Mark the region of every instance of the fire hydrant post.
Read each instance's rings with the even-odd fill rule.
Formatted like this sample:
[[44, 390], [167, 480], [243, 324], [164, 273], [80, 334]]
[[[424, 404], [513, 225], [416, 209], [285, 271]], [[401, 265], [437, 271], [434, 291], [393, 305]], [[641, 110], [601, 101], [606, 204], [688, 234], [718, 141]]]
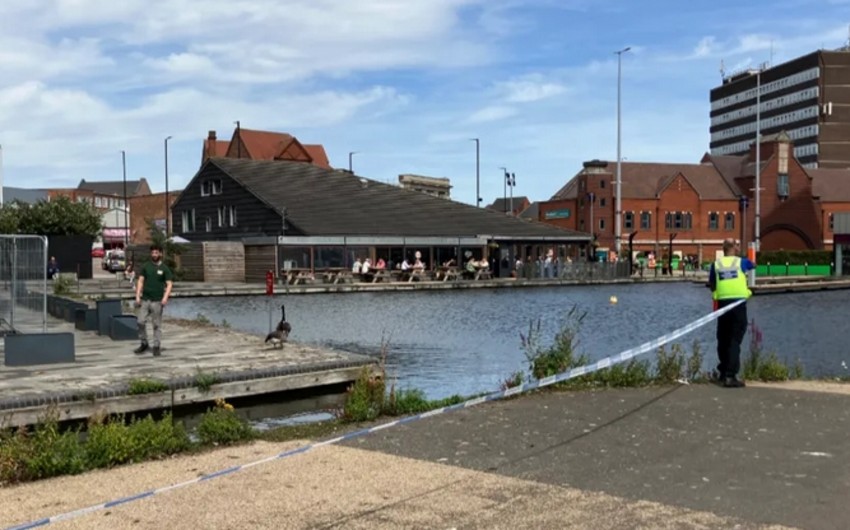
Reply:
[[274, 296], [274, 272], [270, 269], [266, 274], [266, 295], [270, 296]]

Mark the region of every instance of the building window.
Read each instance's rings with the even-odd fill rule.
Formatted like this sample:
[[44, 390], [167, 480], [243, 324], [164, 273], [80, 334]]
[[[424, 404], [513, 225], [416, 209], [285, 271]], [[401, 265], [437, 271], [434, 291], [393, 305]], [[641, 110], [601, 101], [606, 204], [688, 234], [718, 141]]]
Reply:
[[647, 230], [651, 229], [651, 212], [641, 212], [640, 223], [640, 228], [643, 230]]
[[624, 215], [624, 228], [628, 230], [632, 230], [634, 227], [634, 213], [632, 212], [625, 212]]
[[222, 186], [222, 182], [220, 179], [216, 179], [212, 181], [212, 194], [215, 195], [221, 195], [223, 187]]
[[600, 231], [604, 231], [605, 227], [605, 219], [599, 219], [599, 229]]
[[665, 219], [665, 228], [668, 230], [692, 230], [692, 214], [688, 212], [667, 212]]
[[604, 189], [605, 187], [605, 181], [603, 178], [601, 181], [600, 179], [599, 187]]
[[206, 217], [205, 220], [205, 231], [207, 232], [211, 232], [212, 230], [212, 220], [210, 217]]
[[191, 209], [183, 212], [182, 215], [182, 227], [184, 233], [191, 232], [195, 231], [195, 209]]
[[714, 231], [719, 230], [719, 214], [716, 212], [709, 212], [709, 230]]
[[600, 198], [600, 207], [605, 207], [606, 205], [606, 198], [602, 197], [604, 198]]
[[224, 206], [220, 206], [217, 210], [218, 222], [217, 226], [220, 227], [225, 227], [226, 209]]
[[783, 173], [778, 175], [777, 184], [777, 194], [781, 197], [789, 197], [790, 193], [789, 177], [787, 173]]
[[828, 217], [828, 221], [829, 229], [830, 232], [834, 231], [834, 218], [832, 213], [830, 213]]
[[733, 212], [727, 212], [725, 215], [725, 221], [724, 228], [726, 231], [730, 231], [734, 230], [735, 226], [735, 217]]
[[580, 222], [580, 230], [582, 230], [582, 232], [585, 228], [585, 222], [586, 221], [582, 220]]
[[229, 209], [229, 226], [234, 228], [237, 224], [237, 211], [235, 206], [230, 206]]

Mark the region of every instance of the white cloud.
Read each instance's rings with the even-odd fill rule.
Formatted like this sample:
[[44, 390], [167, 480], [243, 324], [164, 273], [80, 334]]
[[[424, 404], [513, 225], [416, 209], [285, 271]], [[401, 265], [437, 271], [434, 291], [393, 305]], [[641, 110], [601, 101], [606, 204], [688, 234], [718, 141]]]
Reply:
[[503, 120], [517, 114], [517, 109], [513, 107], [496, 105], [483, 108], [475, 112], [469, 117], [468, 122], [477, 124]]
[[497, 83], [497, 89], [504, 94], [505, 101], [512, 103], [528, 103], [542, 100], [562, 94], [566, 91], [566, 87], [559, 83], [546, 80], [540, 74], [518, 79]]

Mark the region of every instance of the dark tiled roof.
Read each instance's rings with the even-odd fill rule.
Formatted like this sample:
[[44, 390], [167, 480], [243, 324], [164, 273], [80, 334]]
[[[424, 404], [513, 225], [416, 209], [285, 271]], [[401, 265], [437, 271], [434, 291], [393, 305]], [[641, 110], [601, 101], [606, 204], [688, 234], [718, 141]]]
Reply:
[[[511, 198], [497, 198], [492, 204], [485, 207], [488, 209], [503, 213], [511, 211]], [[513, 205], [514, 209], [521, 208], [525, 201], [529, 201], [527, 197], [523, 196], [513, 197]]]
[[822, 202], [850, 202], [850, 169], [829, 169], [819, 168], [817, 169], [806, 169], [807, 172], [812, 179], [812, 192], [815, 197], [819, 197]]
[[44, 190], [34, 189], [28, 189], [13, 187], [3, 187], [3, 199], [4, 203], [10, 203], [15, 201], [19, 201], [24, 203], [33, 204], [41, 200], [48, 200], [48, 192]]
[[242, 159], [214, 158], [207, 162], [221, 169], [259, 198], [281, 212], [285, 207], [287, 221], [300, 231], [310, 236], [337, 236], [341, 235], [447, 237], [482, 236], [504, 236], [529, 239], [548, 237], [585, 240], [588, 235], [542, 224], [530, 223], [503, 214], [367, 179], [341, 171], [323, 169], [311, 164], [285, 161], [258, 161]]
[[557, 192], [552, 196], [550, 200], [571, 199], [576, 199], [578, 194], [578, 180], [577, 176], [575, 176]]
[[524, 211], [520, 213], [520, 217], [524, 219], [531, 220], [538, 220], [539, 216], [539, 202], [534, 202], [527, 208]]
[[714, 155], [706, 154], [703, 160], [714, 165], [721, 176], [733, 192], [737, 195], [741, 194], [740, 190], [737, 185], [735, 178], [741, 176], [744, 170], [744, 167], [748, 158], [746, 155], [735, 156], [727, 155]]
[[[124, 181], [87, 181], [83, 179], [76, 189], [91, 191], [98, 194], [106, 195], [123, 196], [124, 192]], [[126, 184], [128, 196], [134, 196], [141, 183], [141, 180], [128, 180]]]

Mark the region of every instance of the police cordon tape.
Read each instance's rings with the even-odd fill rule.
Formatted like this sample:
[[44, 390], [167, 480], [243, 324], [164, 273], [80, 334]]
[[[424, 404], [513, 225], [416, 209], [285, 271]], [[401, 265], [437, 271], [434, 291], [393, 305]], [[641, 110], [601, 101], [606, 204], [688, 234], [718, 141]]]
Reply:
[[385, 429], [445, 413], [478, 405], [487, 402], [494, 401], [554, 384], [595, 372], [629, 360], [660, 347], [689, 333], [709, 323], [745, 301], [741, 300], [719, 309], [667, 334], [615, 355], [604, 358], [594, 363], [573, 369], [534, 381], [474, 398], [461, 403], [402, 418], [319, 442], [306, 445], [239, 466], [235, 466], [200, 476], [194, 479], [151, 490], [49, 517], [6, 528], [6, 530], [24, 530], [42, 527], [54, 523], [77, 518], [90, 513], [119, 506], [173, 490], [204, 482], [228, 475], [263, 464], [301, 454], [317, 448], [356, 438]]

